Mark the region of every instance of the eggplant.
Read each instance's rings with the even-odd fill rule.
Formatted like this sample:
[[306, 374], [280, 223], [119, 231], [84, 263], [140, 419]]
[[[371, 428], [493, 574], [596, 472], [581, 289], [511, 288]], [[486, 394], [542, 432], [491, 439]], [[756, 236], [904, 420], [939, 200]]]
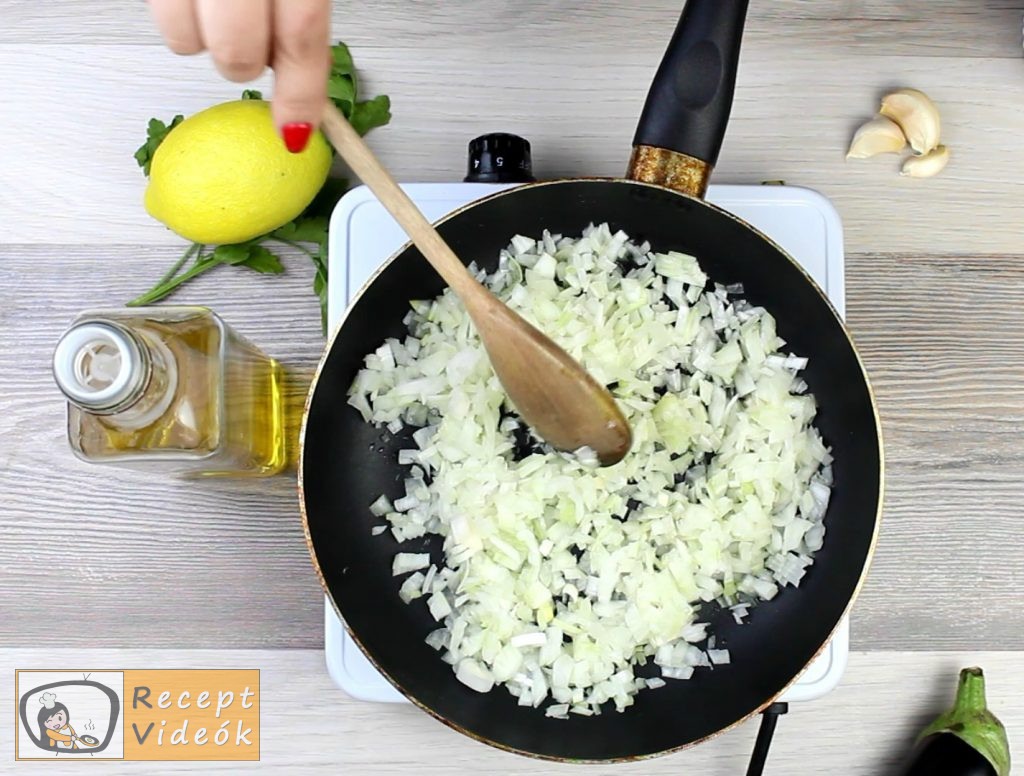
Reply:
[[1010, 769], [1010, 754], [1005, 729], [996, 716], [989, 711], [986, 704], [984, 675], [980, 668], [972, 667], [961, 670], [954, 706], [924, 729], [920, 735], [913, 754], [906, 768], [902, 772], [903, 776], [1008, 776]]

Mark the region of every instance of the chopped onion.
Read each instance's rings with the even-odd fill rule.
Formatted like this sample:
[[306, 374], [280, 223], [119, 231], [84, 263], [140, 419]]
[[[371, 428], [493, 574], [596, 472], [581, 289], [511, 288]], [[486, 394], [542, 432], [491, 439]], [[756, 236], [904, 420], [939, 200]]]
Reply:
[[492, 673], [478, 662], [470, 658], [465, 658], [458, 663], [456, 670], [456, 678], [470, 688], [481, 693], [489, 692], [493, 686], [494, 680]]
[[452, 610], [445, 594], [441, 592], [437, 592], [430, 596], [428, 600], [428, 604], [430, 612], [434, 619], [439, 621], [444, 619]]
[[391, 502], [385, 495], [381, 495], [377, 500], [372, 503], [369, 508], [372, 515], [379, 517], [382, 516], [393, 510]]
[[428, 553], [399, 553], [394, 557], [392, 572], [394, 576], [396, 576], [425, 568], [430, 564], [430, 557]]
[[407, 578], [400, 587], [399, 594], [400, 598], [407, 604], [411, 601], [421, 597], [423, 595], [422, 590], [422, 583], [424, 576], [421, 572], [416, 572]]
[[[657, 253], [602, 225], [588, 227], [578, 239], [550, 234], [514, 237], [485, 283], [508, 305], [551, 336], [613, 393], [633, 431], [633, 448], [620, 464], [601, 469], [592, 450], [559, 453], [526, 432], [492, 369], [465, 309], [449, 289], [433, 300], [412, 302], [406, 321], [410, 336], [389, 339], [367, 357], [350, 390], [349, 403], [368, 421], [397, 433], [409, 425], [415, 429], [397, 461], [409, 469], [402, 498], [375, 500], [370, 513], [387, 520], [398, 542], [435, 534], [443, 540], [443, 566], [432, 566], [427, 553], [397, 553], [392, 574], [410, 574], [398, 591], [405, 603], [421, 597], [440, 626], [426, 638], [462, 683], [481, 693], [500, 683], [522, 706], [541, 707], [555, 719], [629, 708], [638, 692], [729, 663], [731, 656], [697, 618], [702, 603], [718, 602], [741, 623], [756, 604], [802, 582], [825, 539], [825, 517], [832, 490], [831, 454], [814, 425], [817, 405], [801, 375], [807, 359], [786, 351], [771, 313], [742, 299], [743, 287], [712, 285], [695, 257], [677, 252]], [[636, 668], [652, 661], [664, 678], [638, 678]]]
[[730, 663], [730, 654], [728, 650], [720, 649], [707, 649], [707, 654], [712, 664], [717, 665], [724, 665]]
[[564, 719], [568, 718], [568, 714], [570, 707], [566, 702], [562, 704], [551, 704], [545, 711], [545, 715], [548, 717], [552, 717]]
[[683, 667], [675, 668], [666, 667], [662, 668], [662, 674], [664, 678], [670, 679], [685, 680], [690, 678], [694, 672], [694, 668], [691, 666], [687, 666]]
[[514, 647], [518, 648], [527, 647], [535, 647], [542, 646], [547, 642], [547, 637], [543, 632], [535, 631], [536, 632], [525, 633], [514, 636], [510, 639], [510, 644]]
[[432, 588], [434, 580], [437, 574], [437, 567], [434, 565], [430, 565], [425, 575], [421, 588], [421, 592], [425, 595], [430, 592], [432, 592]]

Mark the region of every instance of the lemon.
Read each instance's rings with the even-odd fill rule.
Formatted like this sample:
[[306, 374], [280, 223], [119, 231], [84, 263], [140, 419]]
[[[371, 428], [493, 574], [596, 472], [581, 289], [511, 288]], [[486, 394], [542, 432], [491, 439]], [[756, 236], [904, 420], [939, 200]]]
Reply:
[[153, 156], [144, 204], [149, 214], [189, 241], [207, 244], [228, 244], [246, 241], [272, 230], [295, 218], [305, 209], [323, 185], [331, 165], [331, 151], [320, 131], [314, 132], [306, 149], [297, 155], [288, 151], [274, 128], [269, 104], [260, 100], [239, 100], [213, 106], [186, 119], [167, 135]]

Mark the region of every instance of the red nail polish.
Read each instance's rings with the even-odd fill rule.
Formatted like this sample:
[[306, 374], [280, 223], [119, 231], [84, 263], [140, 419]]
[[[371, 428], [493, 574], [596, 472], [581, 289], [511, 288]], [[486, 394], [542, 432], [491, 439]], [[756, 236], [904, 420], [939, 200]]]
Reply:
[[289, 151], [293, 153], [300, 153], [307, 145], [313, 129], [312, 124], [305, 122], [294, 122], [282, 126], [282, 133], [284, 142]]

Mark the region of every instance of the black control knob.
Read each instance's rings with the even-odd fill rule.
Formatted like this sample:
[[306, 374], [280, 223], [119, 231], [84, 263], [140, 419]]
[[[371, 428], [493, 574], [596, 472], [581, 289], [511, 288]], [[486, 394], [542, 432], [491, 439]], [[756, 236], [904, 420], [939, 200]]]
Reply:
[[509, 183], [530, 182], [535, 180], [532, 173], [532, 164], [530, 142], [516, 135], [505, 133], [493, 133], [478, 137], [471, 141], [468, 148], [468, 171], [464, 182]]

